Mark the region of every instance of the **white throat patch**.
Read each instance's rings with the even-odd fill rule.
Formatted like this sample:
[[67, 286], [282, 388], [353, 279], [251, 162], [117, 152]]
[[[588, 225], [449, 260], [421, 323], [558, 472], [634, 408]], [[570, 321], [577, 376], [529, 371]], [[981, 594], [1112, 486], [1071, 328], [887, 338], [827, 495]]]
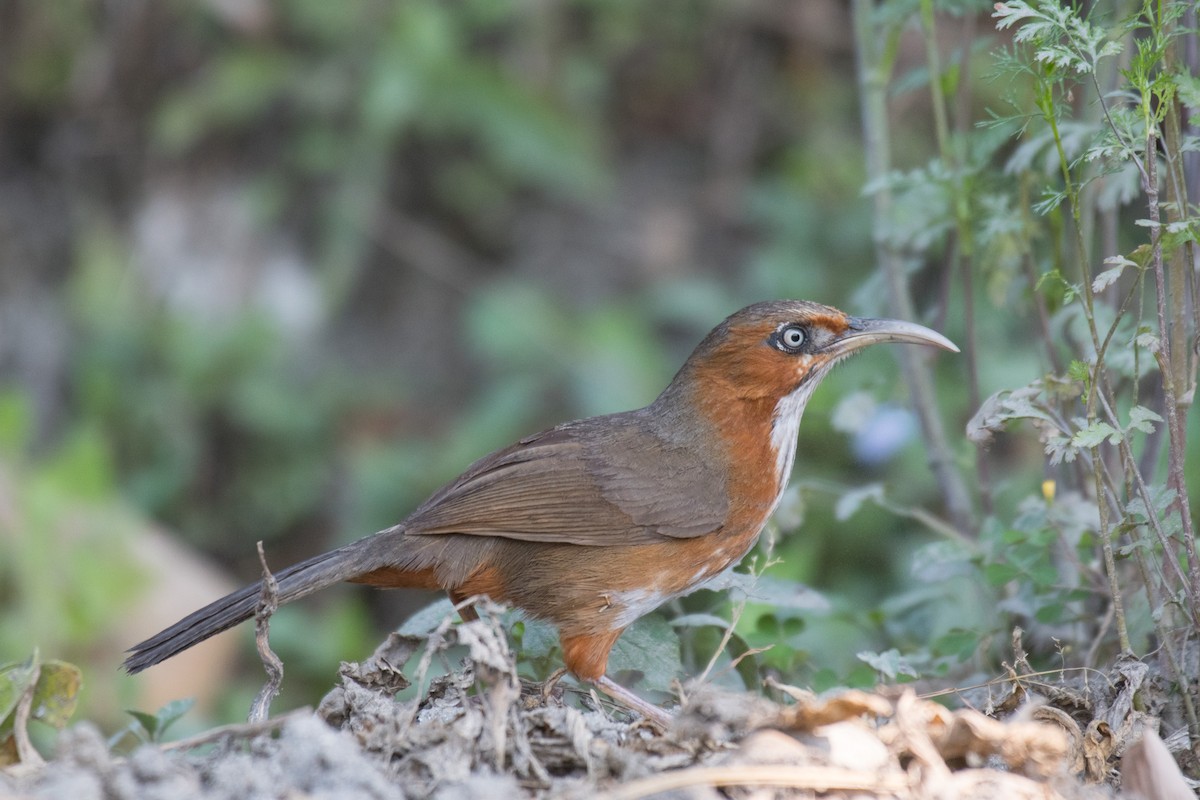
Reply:
[[794, 463], [799, 427], [804, 410], [819, 380], [810, 379], [801, 384], [798, 388], [778, 401], [773, 414], [771, 432], [771, 444], [776, 457], [776, 478], [781, 496], [788, 480]]

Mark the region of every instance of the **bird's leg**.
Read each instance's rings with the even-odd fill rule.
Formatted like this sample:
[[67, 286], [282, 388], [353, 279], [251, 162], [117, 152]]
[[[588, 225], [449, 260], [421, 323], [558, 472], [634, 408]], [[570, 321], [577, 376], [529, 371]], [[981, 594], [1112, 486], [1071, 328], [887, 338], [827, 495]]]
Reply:
[[673, 718], [672, 714], [661, 708], [650, 703], [604, 675], [600, 677], [590, 682], [613, 699], [664, 729], [668, 728]]
[[580, 680], [591, 684], [622, 705], [664, 728], [668, 727], [672, 717], [669, 713], [639, 697], [606, 676], [608, 655], [623, 629], [615, 629], [601, 632], [571, 635], [560, 631], [560, 639], [566, 668]]
[[475, 609], [473, 604], [461, 605], [469, 597], [453, 590], [448, 590], [447, 593], [451, 601], [458, 609], [459, 616], [463, 622], [470, 622], [477, 621], [479, 617], [478, 613]]

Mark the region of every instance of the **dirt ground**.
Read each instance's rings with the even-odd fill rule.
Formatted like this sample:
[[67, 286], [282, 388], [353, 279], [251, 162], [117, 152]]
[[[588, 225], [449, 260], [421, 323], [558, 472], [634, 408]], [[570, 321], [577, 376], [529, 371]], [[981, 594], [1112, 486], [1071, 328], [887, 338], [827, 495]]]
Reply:
[[[1014, 670], [1008, 680], [960, 700], [970, 707], [952, 710], [902, 689], [872, 693], [845, 691], [820, 697], [790, 686], [772, 687], [791, 700], [780, 705], [757, 695], [704, 691], [689, 694], [669, 729], [661, 732], [592, 697], [564, 703], [564, 689], [522, 685], [497, 616], [486, 612], [478, 622], [439, 627], [430, 639], [393, 634], [368, 661], [343, 665], [339, 682], [314, 711], [304, 709], [254, 724], [227, 727], [178, 743], [144, 746], [127, 756], [113, 755], [97, 729], [85, 723], [63, 733], [57, 755], [44, 766], [23, 765], [0, 773], [0, 797], [77, 800], [225, 798], [437, 798], [441, 800], [544, 798], [674, 798], [692, 800], [790, 798], [976, 798], [981, 799], [1146, 797], [1180, 800], [1197, 796], [1170, 753], [1188, 748], [1186, 732], [1159, 731], [1164, 703], [1146, 665], [1131, 660], [1075, 684]], [[434, 662], [453, 651], [467, 654], [457, 668], [432, 678], [422, 698], [399, 702], [394, 695], [413, 681], [424, 682]]]

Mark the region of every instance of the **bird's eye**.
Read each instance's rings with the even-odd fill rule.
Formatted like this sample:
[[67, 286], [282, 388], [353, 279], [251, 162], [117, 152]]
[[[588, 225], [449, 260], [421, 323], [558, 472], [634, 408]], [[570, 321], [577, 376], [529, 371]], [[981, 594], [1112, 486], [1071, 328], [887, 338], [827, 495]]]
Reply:
[[804, 328], [799, 325], [793, 324], [785, 327], [780, 330], [777, 338], [780, 348], [788, 352], [797, 352], [805, 343], [807, 336]]

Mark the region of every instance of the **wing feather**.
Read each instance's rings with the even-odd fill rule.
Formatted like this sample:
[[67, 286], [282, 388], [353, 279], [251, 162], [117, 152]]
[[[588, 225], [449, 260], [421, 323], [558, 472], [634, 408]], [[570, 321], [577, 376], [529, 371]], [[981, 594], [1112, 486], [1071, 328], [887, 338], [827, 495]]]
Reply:
[[728, 509], [721, 469], [696, 457], [694, 448], [671, 444], [653, 433], [637, 417], [639, 411], [622, 414], [563, 425], [529, 438], [477, 461], [464, 474], [431, 497], [404, 523], [408, 535], [461, 534], [494, 536], [529, 541], [597, 546], [648, 544], [665, 537], [690, 538], [719, 530]]

